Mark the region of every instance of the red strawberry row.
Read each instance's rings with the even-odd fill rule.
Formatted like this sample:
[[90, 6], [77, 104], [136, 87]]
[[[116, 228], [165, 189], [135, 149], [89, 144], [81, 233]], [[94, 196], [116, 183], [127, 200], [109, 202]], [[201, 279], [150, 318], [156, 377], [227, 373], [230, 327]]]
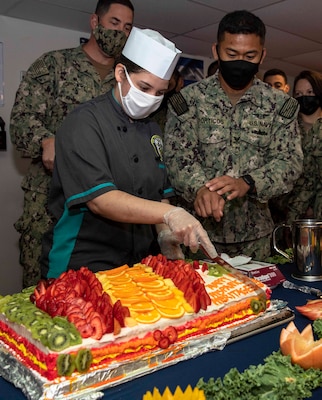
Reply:
[[35, 288], [31, 301], [34, 301], [38, 308], [43, 310], [53, 317], [57, 315], [64, 316], [75, 325], [83, 338], [92, 338], [98, 340], [106, 333], [111, 333], [118, 334], [125, 325], [125, 317], [131, 316], [128, 307], [123, 306], [119, 300], [114, 305], [109, 295], [103, 291], [103, 287], [95, 274], [86, 267], [81, 267], [80, 270], [69, 270], [60, 275], [60, 277], [54, 280], [41, 280]]
[[193, 265], [183, 260], [169, 260], [163, 255], [160, 254], [156, 256], [150, 255], [142, 260], [141, 263], [150, 266], [155, 273], [166, 278], [170, 278], [179, 290], [180, 289], [184, 294], [185, 299], [191, 306], [196, 314], [201, 310], [199, 309], [206, 310], [211, 303], [210, 297], [207, 292], [202, 278], [197, 271], [199, 268], [199, 262], [194, 262]]

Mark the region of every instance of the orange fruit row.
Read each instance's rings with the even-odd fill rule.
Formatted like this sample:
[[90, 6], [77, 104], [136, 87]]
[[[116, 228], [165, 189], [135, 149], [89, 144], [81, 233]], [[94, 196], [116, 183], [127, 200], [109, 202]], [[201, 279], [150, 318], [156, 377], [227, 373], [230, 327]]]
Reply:
[[103, 288], [111, 297], [115, 301], [120, 299], [122, 304], [128, 307], [132, 316], [138, 323], [151, 324], [155, 323], [162, 317], [176, 319], [182, 317], [185, 312], [192, 312], [191, 308], [184, 298], [182, 292], [175, 287], [171, 281], [165, 280], [153, 272], [151, 268], [138, 264], [131, 268], [120, 267], [116, 273], [111, 272], [115, 270], [107, 271], [102, 271], [97, 274], [98, 278], [102, 284]]

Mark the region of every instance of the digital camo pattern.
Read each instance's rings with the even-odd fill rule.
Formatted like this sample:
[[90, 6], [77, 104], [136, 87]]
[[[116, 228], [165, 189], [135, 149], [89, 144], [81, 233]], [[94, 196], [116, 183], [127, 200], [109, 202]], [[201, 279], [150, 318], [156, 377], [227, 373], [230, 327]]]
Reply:
[[223, 219], [218, 223], [211, 217], [202, 221], [212, 241], [222, 243], [234, 243], [254, 240], [272, 234], [273, 223], [268, 206], [268, 200], [272, 197], [289, 192], [302, 170], [302, 154], [300, 133], [297, 120], [298, 106], [296, 101], [283, 93], [267, 88], [259, 79], [255, 79], [253, 85], [233, 107], [220, 85], [218, 74], [180, 90], [188, 105], [188, 111], [178, 117], [170, 106], [165, 132], [164, 154], [170, 180], [179, 195], [183, 197], [192, 209], [197, 190], [211, 178], [224, 175], [235, 177], [250, 174], [255, 181], [257, 197], [246, 196], [226, 202]]
[[[35, 61], [28, 70], [18, 89], [11, 115], [10, 128], [11, 140], [24, 157], [31, 157], [31, 163], [27, 173], [22, 182], [22, 187], [25, 193], [24, 208], [23, 214], [15, 225], [17, 230], [26, 237], [21, 239], [21, 260], [29, 259], [28, 265], [24, 271], [24, 285], [36, 283], [32, 277], [38, 274], [38, 257], [39, 251], [35, 247], [41, 247], [41, 236], [48, 225], [48, 219], [47, 210], [43, 202], [43, 195], [47, 196], [52, 175], [44, 168], [41, 157], [42, 153], [41, 143], [43, 139], [53, 137], [66, 115], [79, 104], [108, 91], [114, 85], [114, 71], [110, 72], [103, 81], [83, 51], [81, 46], [76, 48], [54, 51], [45, 54]], [[28, 233], [23, 229], [28, 226]], [[27, 204], [32, 200], [32, 205]]]
[[313, 217], [322, 220], [322, 118], [319, 118], [308, 132], [303, 134], [303, 145], [302, 143], [304, 157], [303, 164], [303, 173], [296, 183], [288, 201], [288, 206], [289, 210], [287, 220], [289, 223], [298, 218], [302, 218], [309, 206], [313, 208]]

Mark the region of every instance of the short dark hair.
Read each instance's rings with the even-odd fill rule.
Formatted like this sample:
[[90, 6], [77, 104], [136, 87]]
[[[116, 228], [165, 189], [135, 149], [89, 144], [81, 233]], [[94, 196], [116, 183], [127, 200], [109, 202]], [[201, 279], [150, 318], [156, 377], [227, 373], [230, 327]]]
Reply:
[[263, 81], [265, 81], [266, 78], [270, 76], [280, 75], [281, 76], [284, 78], [286, 84], [288, 82], [286, 73], [282, 70], [275, 68], [266, 71], [263, 77]]
[[294, 96], [296, 83], [301, 79], [305, 79], [310, 82], [311, 85], [314, 93], [319, 99], [320, 103], [320, 106], [322, 106], [322, 74], [318, 72], [309, 70], [304, 70], [298, 74], [295, 78], [294, 81], [293, 90], [293, 94]]
[[217, 35], [217, 42], [219, 43], [224, 40], [224, 34], [227, 32], [231, 34], [254, 34], [259, 36], [261, 44], [263, 45], [265, 41], [266, 29], [265, 25], [260, 18], [256, 16], [252, 13], [246, 10], [239, 10], [228, 13], [222, 19], [219, 24]]
[[134, 7], [130, 0], [99, 0], [96, 6], [95, 13], [97, 15], [100, 17], [102, 17], [108, 12], [111, 5], [114, 4], [118, 4], [123, 5], [131, 9], [134, 14]]

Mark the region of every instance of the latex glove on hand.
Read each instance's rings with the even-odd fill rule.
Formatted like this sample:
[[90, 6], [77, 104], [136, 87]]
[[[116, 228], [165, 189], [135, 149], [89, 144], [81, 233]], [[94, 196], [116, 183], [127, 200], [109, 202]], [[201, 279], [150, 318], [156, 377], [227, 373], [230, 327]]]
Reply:
[[216, 257], [218, 254], [215, 248], [211, 242], [209, 238], [207, 233], [198, 220], [189, 213], [180, 207], [176, 207], [164, 214], [163, 219], [164, 223], [168, 225], [171, 232], [177, 240], [177, 243], [183, 244], [187, 247], [190, 247], [191, 251], [195, 253], [198, 249], [200, 244], [206, 251], [210, 257]]
[[158, 241], [161, 251], [161, 253], [169, 259], [175, 260], [178, 259], [184, 259], [184, 255], [180, 246], [180, 244], [173, 233], [172, 233], [170, 229], [165, 229], [161, 231], [160, 231], [158, 235]]

